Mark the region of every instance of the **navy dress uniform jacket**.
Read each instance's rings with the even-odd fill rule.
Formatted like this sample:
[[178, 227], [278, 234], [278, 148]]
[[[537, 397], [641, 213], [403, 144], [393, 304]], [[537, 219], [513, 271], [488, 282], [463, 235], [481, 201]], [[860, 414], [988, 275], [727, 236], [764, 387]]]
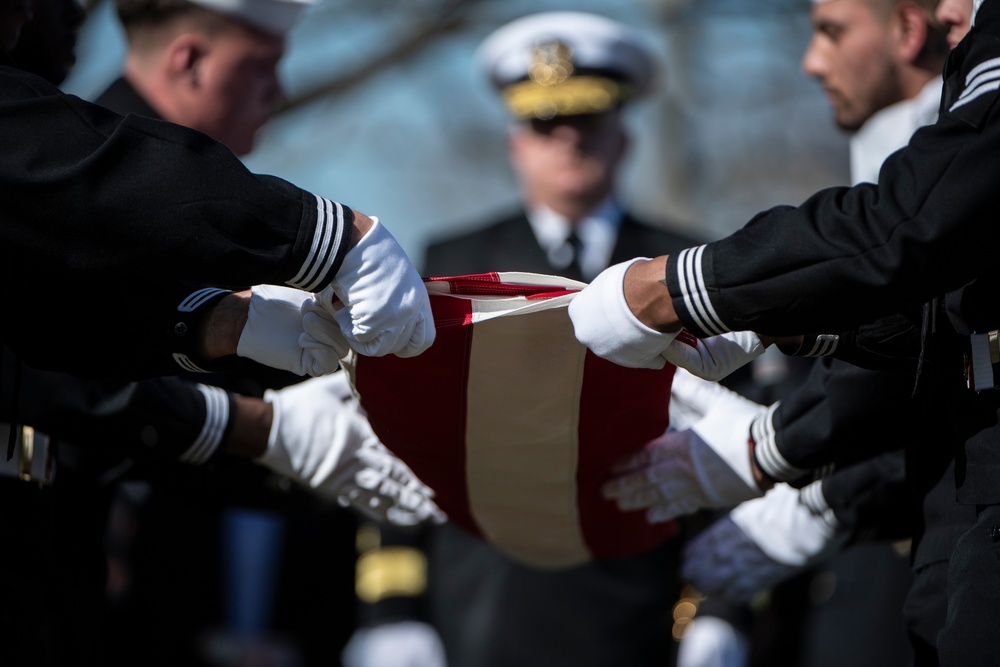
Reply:
[[171, 124], [134, 115], [124, 117], [64, 93], [38, 77], [0, 65], [0, 119], [4, 148], [0, 155], [0, 181], [4, 203], [0, 215], [0, 310], [0, 338], [32, 365], [89, 375], [142, 377], [179, 371], [171, 354], [183, 345], [174, 332], [178, 307], [184, 293], [177, 281], [224, 287], [271, 283], [315, 291], [327, 285], [337, 272], [348, 247], [353, 213], [345, 207], [343, 216], [331, 215], [326, 201], [279, 178], [250, 173], [229, 150], [200, 133]]
[[[581, 279], [551, 264], [544, 250], [539, 246], [524, 211], [506, 216], [484, 228], [463, 235], [433, 243], [427, 248], [423, 268], [426, 275], [445, 276], [494, 271], [525, 271]], [[611, 265], [639, 256], [654, 256], [658, 252], [664, 254], [678, 251], [692, 243], [691, 238], [641, 222], [627, 212], [623, 217], [616, 244], [610, 261]]]

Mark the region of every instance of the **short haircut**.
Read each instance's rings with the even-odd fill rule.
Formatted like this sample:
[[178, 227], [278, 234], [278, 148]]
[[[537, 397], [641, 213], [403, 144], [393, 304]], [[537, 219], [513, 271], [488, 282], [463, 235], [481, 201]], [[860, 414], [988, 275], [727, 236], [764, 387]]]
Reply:
[[887, 17], [896, 6], [904, 2], [908, 2], [924, 9], [928, 16], [933, 18], [940, 0], [866, 0], [873, 11], [877, 12], [886, 17]]
[[927, 20], [928, 28], [927, 40], [922, 51], [921, 59], [927, 61], [930, 66], [935, 67], [940, 60], [942, 66], [950, 50], [947, 40], [947, 30], [936, 18], [935, 14], [940, 0], [865, 0], [873, 11], [884, 18], [888, 18], [896, 6], [905, 3], [909, 3], [923, 10]]
[[131, 44], [137, 34], [155, 32], [167, 26], [173, 25], [183, 19], [205, 32], [215, 32], [226, 28], [231, 22], [221, 15], [184, 0], [115, 0], [117, 15]]

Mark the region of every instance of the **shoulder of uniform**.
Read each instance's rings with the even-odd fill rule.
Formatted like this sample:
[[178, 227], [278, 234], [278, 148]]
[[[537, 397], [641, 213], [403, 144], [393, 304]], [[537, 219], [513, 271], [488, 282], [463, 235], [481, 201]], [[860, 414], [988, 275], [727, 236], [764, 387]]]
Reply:
[[476, 242], [504, 232], [504, 231], [521, 224], [527, 224], [527, 219], [523, 211], [519, 212], [509, 212], [505, 214], [489, 218], [483, 223], [453, 234], [449, 236], [442, 236], [432, 240], [427, 248], [445, 248], [451, 246], [460, 245], [471, 242]]

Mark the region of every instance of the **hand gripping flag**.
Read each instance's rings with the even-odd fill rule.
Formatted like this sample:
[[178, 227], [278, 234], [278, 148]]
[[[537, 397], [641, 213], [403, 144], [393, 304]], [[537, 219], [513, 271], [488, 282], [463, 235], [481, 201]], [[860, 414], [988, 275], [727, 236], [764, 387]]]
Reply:
[[523, 273], [493, 273], [426, 279], [438, 336], [430, 349], [415, 358], [348, 356], [343, 362], [378, 438], [436, 492], [435, 500], [453, 522], [482, 537], [529, 566], [553, 568], [571, 567], [591, 560], [627, 556], [650, 549], [677, 533], [676, 523], [648, 525], [642, 513], [623, 513], [598, 493], [616, 460], [640, 450], [646, 442], [663, 434], [668, 425], [668, 405], [674, 365], [657, 370], [625, 368], [599, 358], [576, 341], [566, 307], [583, 284], [561, 278]]

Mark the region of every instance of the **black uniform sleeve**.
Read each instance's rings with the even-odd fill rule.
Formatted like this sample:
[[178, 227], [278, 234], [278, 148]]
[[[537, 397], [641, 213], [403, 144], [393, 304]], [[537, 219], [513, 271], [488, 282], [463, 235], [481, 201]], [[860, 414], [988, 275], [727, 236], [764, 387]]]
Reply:
[[[100, 448], [121, 447], [119, 454], [162, 457], [197, 464], [204, 463], [221, 451], [231, 426], [234, 398], [229, 392], [175, 377], [158, 378], [139, 382], [96, 381], [54, 372], [41, 371], [24, 366], [21, 370], [19, 386], [4, 386], [0, 403], [0, 420], [19, 422], [33, 427], [55, 438], [83, 446]], [[8, 352], [6, 362], [14, 363]]]
[[912, 396], [915, 368], [904, 371], [870, 371], [836, 359], [824, 358], [813, 365], [803, 385], [761, 416], [751, 429], [755, 444], [754, 456], [761, 467], [772, 478], [798, 485], [807, 483], [812, 470], [835, 464], [845, 466], [906, 445], [908, 438], [915, 437], [923, 422]]
[[[84, 327], [102, 326], [109, 334], [130, 320], [130, 309], [153, 299], [142, 290], [156, 282], [182, 281], [227, 288], [269, 283], [316, 291], [332, 281], [347, 251], [353, 217], [352, 209], [316, 196], [278, 178], [250, 173], [228, 149], [202, 134], [173, 124], [132, 115], [123, 117], [67, 94], [28, 74], [0, 66], [0, 124], [4, 147], [0, 154], [0, 180], [4, 185], [0, 249], [2, 335], [17, 350], [35, 347], [41, 340], [70, 339]], [[71, 305], [74, 317], [55, 330], [45, 312]], [[88, 302], [105, 320], [85, 316]], [[177, 302], [147, 304], [173, 310]], [[45, 357], [36, 354], [32, 360], [37, 365]]]
[[915, 132], [908, 146], [886, 159], [878, 183], [823, 190], [798, 207], [780, 207], [760, 214], [743, 229], [721, 241], [683, 251], [668, 260], [666, 278], [675, 309], [684, 325], [701, 337], [731, 330], [751, 330], [772, 334], [793, 334], [805, 331], [841, 331], [890, 313], [903, 311], [994, 271], [1000, 228], [994, 221], [1000, 205], [997, 154], [1000, 149], [1000, 92], [988, 83], [1000, 69], [1000, 9], [985, 3], [983, 21], [951, 55], [946, 73], [944, 101], [938, 122]]
[[827, 505], [832, 509], [841, 525], [850, 529], [852, 533], [852, 542], [865, 542], [875, 540], [898, 540], [912, 537], [914, 530], [911, 490], [907, 484], [903, 450], [897, 450], [836, 471], [822, 480], [822, 492]]
[[881, 318], [873, 323], [861, 325], [854, 330], [835, 335], [825, 334], [806, 334], [797, 350], [781, 349], [784, 353], [796, 356], [825, 357], [830, 356], [864, 368], [875, 370], [910, 370], [918, 363], [921, 349], [921, 331], [917, 323], [921, 314], [913, 313], [908, 315], [898, 314]]

